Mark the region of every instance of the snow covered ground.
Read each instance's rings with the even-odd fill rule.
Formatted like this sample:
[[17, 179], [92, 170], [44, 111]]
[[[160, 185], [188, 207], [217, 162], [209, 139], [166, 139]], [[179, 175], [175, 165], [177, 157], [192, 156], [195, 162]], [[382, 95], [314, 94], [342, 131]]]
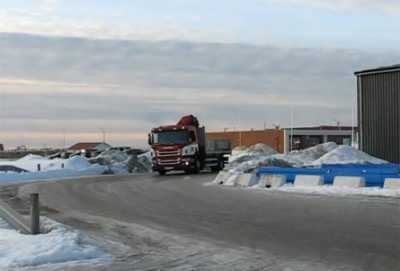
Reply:
[[[151, 171], [151, 159], [147, 153], [137, 156], [127, 154], [121, 151], [110, 150], [104, 152], [97, 157], [88, 160], [78, 155], [68, 159], [49, 159], [45, 157], [34, 155], [29, 155], [17, 160], [0, 160], [0, 183], [9, 183], [50, 180], [63, 178], [92, 176], [101, 175], [105, 173], [110, 174], [118, 174], [143, 173]], [[19, 169], [26, 172], [16, 172], [12, 167]], [[38, 171], [38, 165], [40, 165], [40, 171]], [[1, 166], [4, 169], [1, 171]]]
[[111, 257], [99, 248], [92, 244], [91, 240], [79, 232], [47, 219], [42, 219], [42, 227], [49, 233], [38, 235], [24, 235], [10, 228], [4, 221], [0, 219], [0, 270], [24, 270], [34, 266], [39, 270], [53, 266], [60, 267], [64, 265], [72, 266], [79, 265], [105, 265], [111, 262]]
[[[13, 166], [25, 170], [26, 172], [0, 171], [0, 183], [8, 183], [45, 180], [57, 178], [88, 176], [99, 175], [103, 174], [108, 169], [101, 165], [89, 163], [87, 159], [79, 156], [76, 156], [69, 159], [55, 159], [51, 160], [41, 156], [29, 155], [18, 160], [12, 161], [0, 161], [0, 166]], [[40, 171], [38, 171], [38, 165], [40, 165]]]

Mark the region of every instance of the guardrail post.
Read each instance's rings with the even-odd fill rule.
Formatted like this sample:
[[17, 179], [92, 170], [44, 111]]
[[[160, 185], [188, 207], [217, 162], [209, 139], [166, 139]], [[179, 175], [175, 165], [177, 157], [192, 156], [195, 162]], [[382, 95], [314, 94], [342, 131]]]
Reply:
[[37, 164], [37, 171], [40, 172], [41, 170], [41, 165], [39, 164]]
[[31, 208], [30, 212], [31, 216], [31, 234], [35, 235], [40, 234], [40, 213], [39, 198], [39, 194], [35, 193], [30, 195], [31, 203]]

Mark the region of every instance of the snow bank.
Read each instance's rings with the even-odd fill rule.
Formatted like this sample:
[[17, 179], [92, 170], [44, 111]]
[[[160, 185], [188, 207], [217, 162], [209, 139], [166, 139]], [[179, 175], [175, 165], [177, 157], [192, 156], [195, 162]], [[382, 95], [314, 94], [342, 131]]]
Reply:
[[12, 229], [0, 218], [0, 270], [18, 270], [29, 267], [39, 267], [43, 265], [56, 265], [61, 268], [63, 264], [74, 265], [103, 265], [111, 262], [111, 257], [97, 247], [91, 244], [90, 240], [77, 231], [69, 229], [60, 224], [44, 219], [42, 225], [49, 233], [35, 236], [31, 235], [23, 235]]
[[323, 156], [338, 148], [338, 144], [331, 142], [326, 143], [322, 144], [303, 150], [297, 151], [293, 151], [288, 154], [280, 154], [273, 156], [286, 162], [294, 167], [300, 167], [305, 166], [312, 163]]
[[388, 162], [373, 157], [349, 146], [338, 146], [336, 143], [331, 142], [322, 144], [303, 150], [290, 152], [289, 154], [277, 154], [272, 148], [261, 145], [255, 146], [249, 148], [237, 150], [235, 154], [230, 160], [224, 171], [219, 174], [213, 182], [217, 184], [233, 185], [239, 176], [244, 173], [250, 173], [255, 172], [257, 168], [264, 166], [297, 167], [304, 167], [308, 166], [317, 167], [326, 164], [344, 164], [355, 163], [359, 164], [368, 163], [380, 164]]
[[88, 161], [88, 160], [80, 156], [76, 156], [66, 160], [65, 161], [64, 165], [66, 169], [80, 170], [84, 170], [91, 167], [92, 166]]
[[229, 161], [230, 163], [237, 162], [241, 162], [245, 161], [250, 160], [254, 157], [259, 156], [266, 156], [270, 155], [275, 154], [278, 152], [268, 145], [264, 144], [257, 144], [249, 147], [237, 147], [232, 151], [232, 155], [230, 156]]
[[109, 172], [113, 174], [143, 173], [151, 172], [151, 157], [150, 152], [139, 155], [130, 155], [123, 151], [115, 150], [107, 150], [96, 157], [89, 160], [91, 163], [95, 163], [103, 165], [107, 167]]
[[[86, 158], [80, 156], [76, 156], [69, 159], [56, 159], [52, 160], [44, 157], [32, 155], [29, 155], [16, 161], [0, 161], [0, 166], [4, 166], [6, 165], [24, 169], [28, 171], [19, 173], [14, 171], [8, 172], [4, 171], [0, 172], [0, 183], [10, 183], [32, 181], [39, 181], [60, 178], [102, 175], [108, 168], [98, 164], [90, 164]], [[40, 163], [41, 170], [39, 173], [37, 167]]]
[[[117, 150], [107, 150], [98, 156], [89, 160], [81, 156], [74, 156], [68, 159], [49, 159], [45, 157], [34, 155], [28, 155], [18, 160], [12, 161], [0, 160], [0, 183], [8, 183], [32, 181], [38, 181], [62, 178], [101, 175], [105, 173], [114, 174], [142, 173], [151, 172], [151, 156], [150, 152], [139, 155], [129, 155], [125, 152]], [[38, 171], [38, 165], [40, 165], [40, 171]]]
[[[242, 173], [249, 173], [253, 172], [258, 168], [264, 166], [298, 167], [301, 167], [313, 162], [338, 147], [335, 143], [326, 143], [301, 151], [294, 151], [288, 154], [279, 154], [269, 146], [263, 144], [259, 144], [243, 150], [240, 153], [236, 153], [230, 160], [229, 164], [226, 166], [225, 171], [229, 173], [229, 175], [224, 174], [225, 177], [231, 181], [234, 180], [234, 176], [238, 176]], [[222, 181], [221, 176], [215, 180], [218, 184]], [[232, 182], [224, 182], [228, 184]]]
[[354, 148], [349, 146], [340, 146], [324, 155], [317, 160], [310, 164], [314, 166], [319, 166], [323, 164], [363, 164], [367, 163], [376, 164], [380, 164], [387, 163], [386, 161], [376, 158]]
[[33, 161], [42, 160], [48, 160], [44, 157], [39, 155], [29, 154], [25, 156], [26, 157], [21, 158], [18, 160], [20, 163]]

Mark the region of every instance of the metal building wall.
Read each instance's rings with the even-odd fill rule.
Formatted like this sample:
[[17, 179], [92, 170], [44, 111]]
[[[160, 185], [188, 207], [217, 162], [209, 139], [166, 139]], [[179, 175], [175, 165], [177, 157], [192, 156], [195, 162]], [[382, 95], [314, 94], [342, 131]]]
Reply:
[[360, 137], [360, 146], [362, 150], [374, 156], [393, 162], [400, 163], [400, 96], [400, 71], [393, 71], [389, 72], [381, 71], [379, 73], [363, 74], [358, 76], [358, 93]]

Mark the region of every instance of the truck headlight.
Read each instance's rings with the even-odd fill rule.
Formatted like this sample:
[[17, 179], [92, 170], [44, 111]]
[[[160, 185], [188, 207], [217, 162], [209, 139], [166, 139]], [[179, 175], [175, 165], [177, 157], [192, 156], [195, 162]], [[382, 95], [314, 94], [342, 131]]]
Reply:
[[185, 156], [195, 155], [197, 151], [197, 146], [195, 145], [188, 145], [190, 146], [185, 146], [182, 150], [182, 155]]

